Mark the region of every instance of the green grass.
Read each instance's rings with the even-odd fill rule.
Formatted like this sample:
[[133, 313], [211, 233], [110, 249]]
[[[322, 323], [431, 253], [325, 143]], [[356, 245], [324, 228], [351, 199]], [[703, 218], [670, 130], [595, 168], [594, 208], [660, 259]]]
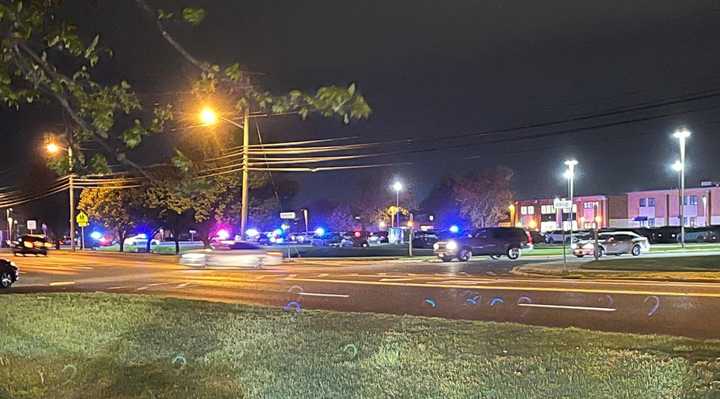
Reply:
[[[152, 253], [160, 254], [175, 255], [175, 248], [174, 244], [172, 245], [158, 245], [152, 246]], [[143, 244], [143, 246], [125, 245], [123, 251], [132, 253], [135, 252], [145, 252], [146, 248]], [[95, 249], [99, 251], [110, 252], [119, 252], [119, 244], [114, 244], [109, 246], [98, 247]], [[190, 250], [201, 249], [204, 247], [201, 245], [188, 245], [181, 242], [180, 247], [180, 252], [182, 253]]]
[[589, 269], [643, 271], [665, 271], [688, 272], [720, 272], [720, 256], [710, 255], [712, 256], [690, 256], [657, 258], [643, 257], [594, 261], [582, 264], [582, 269]]
[[105, 294], [1, 295], [0, 300], [0, 398], [487, 398], [711, 398], [720, 396], [720, 341], [702, 341], [679, 338], [600, 333], [574, 329], [555, 329], [505, 324], [384, 315], [304, 311], [294, 317], [278, 309], [134, 296], [116, 296]]

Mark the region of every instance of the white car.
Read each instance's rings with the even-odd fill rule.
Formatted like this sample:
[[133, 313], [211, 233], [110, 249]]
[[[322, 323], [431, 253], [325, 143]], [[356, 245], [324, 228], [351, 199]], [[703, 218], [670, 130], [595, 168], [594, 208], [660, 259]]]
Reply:
[[[611, 255], [619, 256], [623, 254], [629, 254], [637, 256], [650, 251], [650, 245], [647, 238], [630, 231], [614, 231], [612, 232], [603, 232], [598, 234], [598, 256]], [[573, 250], [574, 255], [578, 257], [589, 256], [594, 256], [595, 248], [595, 243], [593, 239], [589, 239], [578, 242], [576, 247]]]
[[179, 262], [184, 265], [196, 267], [247, 267], [260, 268], [263, 266], [271, 266], [280, 265], [283, 260], [283, 253], [278, 251], [268, 251], [255, 244], [244, 242], [236, 242], [228, 246], [216, 248], [190, 251], [181, 255]]

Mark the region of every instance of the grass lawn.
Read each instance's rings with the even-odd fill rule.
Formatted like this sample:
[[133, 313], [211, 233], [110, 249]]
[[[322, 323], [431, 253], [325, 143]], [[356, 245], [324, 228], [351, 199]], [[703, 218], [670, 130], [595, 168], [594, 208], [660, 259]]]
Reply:
[[146, 297], [100, 294], [0, 295], [0, 337], [0, 398], [446, 398], [709, 398], [720, 397], [720, 341], [699, 341], [690, 339], [590, 332], [576, 329], [554, 329], [528, 326], [401, 316], [305, 311], [293, 315], [278, 309]]
[[641, 271], [666, 271], [689, 272], [720, 272], [720, 255], [716, 256], [686, 256], [657, 258], [643, 257], [624, 258], [589, 262], [582, 265], [582, 269], [622, 270]]

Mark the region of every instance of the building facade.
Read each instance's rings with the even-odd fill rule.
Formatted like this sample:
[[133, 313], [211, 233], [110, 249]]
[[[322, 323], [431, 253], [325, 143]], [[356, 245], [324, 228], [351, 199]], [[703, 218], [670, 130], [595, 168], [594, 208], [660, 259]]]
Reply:
[[[572, 222], [573, 229], [590, 229], [596, 221], [600, 228], [619, 228], [680, 226], [680, 194], [678, 189], [631, 191], [621, 195], [602, 195], [578, 196], [573, 199], [574, 216]], [[542, 232], [559, 229], [570, 230], [570, 211], [561, 212], [553, 207], [554, 199], [544, 199], [520, 200], [514, 202], [511, 208], [512, 225]], [[705, 183], [700, 187], [686, 188], [684, 203], [684, 224], [688, 227], [701, 227], [720, 224], [720, 185]]]
[[600, 228], [608, 228], [609, 202], [609, 197], [601, 195], [573, 197], [573, 215], [571, 219], [570, 210], [561, 210], [554, 207], [554, 198], [515, 201], [511, 209], [511, 217], [515, 226], [542, 232], [561, 229], [570, 230], [571, 223], [574, 230], [592, 228], [596, 222]]

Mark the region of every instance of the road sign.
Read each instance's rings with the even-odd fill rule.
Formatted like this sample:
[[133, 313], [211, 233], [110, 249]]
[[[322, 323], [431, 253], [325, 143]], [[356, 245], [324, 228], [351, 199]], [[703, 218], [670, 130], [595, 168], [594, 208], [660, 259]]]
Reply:
[[280, 218], [286, 220], [284, 219], [292, 220], [296, 219], [296, 213], [294, 212], [281, 212], [280, 214]]
[[37, 229], [37, 221], [35, 220], [27, 220], [27, 229], [29, 230], [33, 230]]
[[554, 202], [554, 207], [557, 209], [570, 210], [572, 206], [572, 202], [570, 200], [560, 199], [555, 199]]
[[79, 227], [87, 227], [89, 224], [89, 220], [88, 215], [81, 211], [76, 217], [76, 221]]

